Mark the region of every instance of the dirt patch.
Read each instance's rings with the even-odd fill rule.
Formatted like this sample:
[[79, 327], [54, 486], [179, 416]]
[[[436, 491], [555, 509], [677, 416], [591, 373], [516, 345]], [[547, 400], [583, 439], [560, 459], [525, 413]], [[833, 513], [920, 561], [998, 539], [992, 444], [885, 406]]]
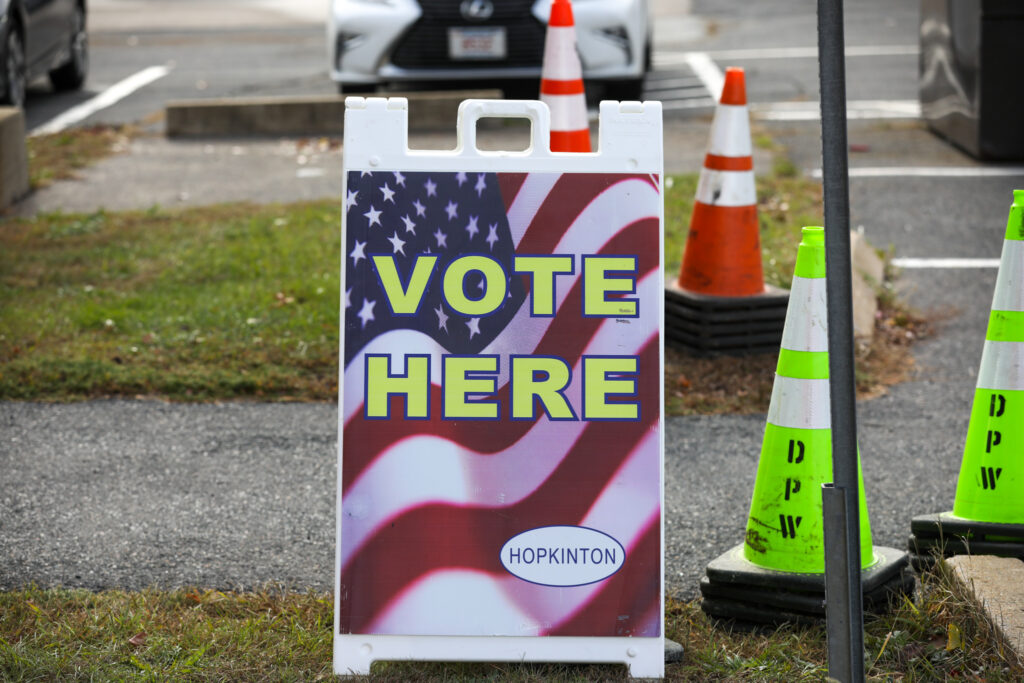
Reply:
[[[668, 346], [665, 361], [665, 402], [667, 415], [682, 415], [733, 413], [746, 414], [767, 412], [770, 400], [778, 357], [777, 353], [752, 356], [699, 358]], [[888, 387], [907, 380], [913, 370], [912, 343], [932, 335], [932, 328], [924, 317], [898, 303], [880, 301], [873, 338], [870, 343], [861, 342], [856, 345], [855, 367], [858, 399], [864, 400], [883, 395]]]
[[125, 151], [131, 139], [140, 133], [134, 126], [109, 126], [103, 125], [70, 129], [58, 133], [29, 137], [27, 143], [31, 186], [35, 189], [46, 187], [55, 181], [75, 178], [77, 171], [88, 166], [105, 157]]

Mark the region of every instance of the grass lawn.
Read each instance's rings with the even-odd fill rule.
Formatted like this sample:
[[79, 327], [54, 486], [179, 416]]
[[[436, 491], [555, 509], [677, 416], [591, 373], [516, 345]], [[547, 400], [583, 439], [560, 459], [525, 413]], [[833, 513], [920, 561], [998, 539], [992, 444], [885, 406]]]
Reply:
[[283, 206], [224, 205], [176, 212], [161, 211], [54, 215], [8, 220], [0, 228], [0, 399], [69, 400], [101, 396], [157, 396], [177, 400], [211, 400], [231, 398], [329, 400], [336, 396], [337, 379], [340, 234], [340, 204], [331, 201]]
[[[62, 401], [113, 396], [140, 396], [189, 401], [244, 399], [316, 401], [335, 400], [337, 395], [340, 244], [340, 202], [329, 200], [285, 205], [234, 204], [192, 209], [45, 215], [4, 220], [0, 232], [0, 399]], [[706, 361], [669, 351], [666, 378], [670, 414], [766, 411], [775, 364], [774, 356]], [[791, 278], [801, 226], [819, 223], [820, 187], [783, 165], [758, 181], [759, 208], [766, 281], [785, 287]], [[677, 276], [697, 179], [696, 174], [669, 177], [666, 182], [666, 275]], [[860, 366], [867, 390], [887, 373], [873, 371], [866, 354]], [[889, 365], [901, 370], [909, 365], [902, 355]]]
[[117, 153], [127, 147], [131, 138], [137, 131], [130, 126], [92, 126], [70, 129], [59, 133], [28, 137], [26, 141], [31, 185], [34, 189], [45, 187], [57, 180], [74, 178], [77, 171], [104, 157]]
[[[189, 589], [169, 591], [107, 592], [31, 589], [0, 593], [0, 678], [6, 681], [75, 680], [306, 681], [330, 680], [333, 607], [330, 595], [272, 590], [244, 593]], [[958, 584], [942, 573], [924, 575], [921, 596], [915, 604], [905, 601], [886, 615], [866, 619], [866, 669], [870, 681], [1020, 681], [1024, 671]], [[667, 665], [666, 679], [680, 681], [822, 681], [826, 673], [826, 643], [824, 627], [787, 627], [750, 634], [711, 622], [695, 604], [669, 600], [666, 611], [666, 635], [684, 646], [684, 662]], [[572, 681], [627, 680], [625, 667], [604, 665], [389, 663], [375, 663], [371, 680], [392, 682], [419, 681]]]

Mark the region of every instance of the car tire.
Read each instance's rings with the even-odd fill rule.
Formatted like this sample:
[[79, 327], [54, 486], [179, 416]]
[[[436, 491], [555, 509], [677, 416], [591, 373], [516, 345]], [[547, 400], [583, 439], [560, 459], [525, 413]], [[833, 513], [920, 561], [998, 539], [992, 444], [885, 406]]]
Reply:
[[607, 99], [622, 101], [641, 101], [643, 98], [643, 86], [644, 80], [642, 76], [640, 78], [612, 81], [605, 82], [605, 95]]
[[82, 87], [86, 79], [88, 70], [88, 41], [85, 23], [85, 14], [82, 5], [77, 5], [73, 19], [73, 28], [69, 46], [70, 55], [68, 61], [59, 67], [49, 72], [49, 78], [55, 90], [62, 91], [76, 90]]
[[27, 88], [24, 44], [20, 35], [9, 23], [7, 33], [3, 38], [2, 44], [3, 50], [3, 60], [0, 66], [3, 70], [3, 88], [0, 92], [0, 104], [20, 107], [24, 106]]
[[357, 95], [372, 94], [376, 92], [377, 88], [377, 84], [341, 84], [339, 83], [337, 87], [339, 95]]

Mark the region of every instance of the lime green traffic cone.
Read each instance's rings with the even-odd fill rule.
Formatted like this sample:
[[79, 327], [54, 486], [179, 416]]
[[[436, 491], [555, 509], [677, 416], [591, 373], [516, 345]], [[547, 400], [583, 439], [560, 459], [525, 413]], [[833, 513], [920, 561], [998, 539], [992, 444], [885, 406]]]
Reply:
[[[799, 248], [776, 374], [744, 541], [709, 564], [701, 585], [702, 609], [711, 616], [758, 622], [801, 622], [824, 618], [824, 546], [822, 485], [832, 481], [832, 462], [824, 234], [822, 227], [805, 227]], [[892, 593], [909, 593], [913, 588], [913, 576], [906, 570], [908, 555], [895, 549], [873, 546], [862, 479], [859, 475], [862, 579], [865, 605], [870, 609], [885, 608]]]
[[[757, 566], [780, 571], [817, 574], [824, 572], [824, 542], [821, 485], [833, 480], [829, 388], [829, 371], [824, 238], [823, 227], [805, 227], [798, 253], [775, 379], [747, 526], [743, 557]], [[874, 565], [870, 526], [864, 494], [863, 479], [859, 477], [861, 553], [862, 567]]]
[[1016, 190], [1010, 211], [966, 442], [953, 509], [954, 515], [966, 519], [989, 522], [1024, 524], [1024, 190]]
[[1015, 190], [1007, 225], [999, 269], [952, 512], [916, 517], [912, 523], [911, 549], [919, 553], [919, 560], [926, 561], [924, 554], [942, 546], [945, 554], [965, 552], [1024, 557], [1024, 190]]

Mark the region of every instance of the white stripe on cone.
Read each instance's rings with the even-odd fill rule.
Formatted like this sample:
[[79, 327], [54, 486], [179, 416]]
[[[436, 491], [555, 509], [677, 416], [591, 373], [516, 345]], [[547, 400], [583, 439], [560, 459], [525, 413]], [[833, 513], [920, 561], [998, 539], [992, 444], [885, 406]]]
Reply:
[[1024, 311], [1024, 241], [1014, 240], [1004, 240], [1002, 255], [993, 298], [992, 310], [999, 311]]
[[587, 117], [585, 95], [581, 93], [573, 95], [557, 95], [541, 94], [541, 100], [548, 105], [551, 113], [551, 129], [555, 131], [573, 131], [587, 129], [589, 124]]
[[800, 379], [787, 377], [776, 374], [767, 418], [767, 422], [775, 426], [798, 429], [830, 429], [830, 400], [828, 379]]
[[576, 35], [574, 27], [567, 27], [549, 26], [547, 30], [543, 61], [543, 69], [542, 78], [553, 80], [574, 80], [582, 78], [581, 66], [576, 49]]
[[715, 112], [712, 127], [711, 137], [708, 152], [715, 155], [731, 157], [748, 157], [752, 155], [752, 147], [748, 113], [746, 105], [735, 105], [719, 104]]
[[1024, 342], [992, 341], [987, 339], [984, 345], [977, 387], [979, 389], [1018, 391], [1024, 390]]
[[794, 351], [807, 352], [828, 352], [827, 322], [825, 317], [827, 309], [826, 282], [825, 278], [809, 278], [794, 276], [791, 288], [787, 312], [781, 344], [781, 348]]
[[756, 193], [753, 171], [719, 171], [703, 168], [699, 180], [696, 195], [696, 200], [706, 205], [730, 207], [751, 206], [756, 204]]

